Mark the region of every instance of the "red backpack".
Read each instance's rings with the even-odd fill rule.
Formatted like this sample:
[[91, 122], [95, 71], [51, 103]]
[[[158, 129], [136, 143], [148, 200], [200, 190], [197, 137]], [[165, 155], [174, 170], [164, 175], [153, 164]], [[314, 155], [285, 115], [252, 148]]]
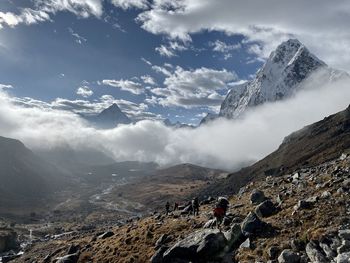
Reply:
[[223, 217], [225, 213], [225, 210], [223, 209], [224, 208], [218, 207], [214, 209], [213, 210], [214, 217]]

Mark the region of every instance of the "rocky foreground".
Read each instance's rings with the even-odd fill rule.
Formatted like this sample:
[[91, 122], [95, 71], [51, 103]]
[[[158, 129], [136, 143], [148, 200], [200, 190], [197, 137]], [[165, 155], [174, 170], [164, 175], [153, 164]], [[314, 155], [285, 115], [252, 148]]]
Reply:
[[276, 177], [268, 177], [251, 182], [240, 190], [238, 194], [230, 197], [230, 207], [221, 233], [216, 227], [212, 215], [213, 199], [203, 200], [199, 217], [188, 215], [181, 211], [176, 211], [167, 216], [160, 212], [147, 217], [134, 219], [123, 225], [98, 228], [91, 226], [87, 227], [81, 226], [74, 229], [64, 229], [68, 233], [51, 237], [44, 242], [37, 240], [33, 236], [33, 242], [25, 248], [24, 254], [16, 258], [10, 262], [152, 262], [302, 262], [334, 262], [341, 263], [350, 262], [350, 201], [349, 197], [350, 185], [350, 155], [342, 154], [340, 158], [316, 166], [296, 170], [292, 173]]

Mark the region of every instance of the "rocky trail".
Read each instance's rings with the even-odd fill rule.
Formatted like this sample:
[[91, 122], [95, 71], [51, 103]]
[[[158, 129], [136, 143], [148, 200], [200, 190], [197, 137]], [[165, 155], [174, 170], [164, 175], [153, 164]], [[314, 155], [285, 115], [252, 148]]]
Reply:
[[[349, 262], [350, 254], [350, 202], [349, 198], [350, 182], [350, 155], [342, 154], [340, 158], [315, 166], [296, 170], [292, 173], [276, 177], [269, 176], [252, 182], [241, 188], [238, 194], [229, 197], [230, 207], [225, 217], [222, 231], [218, 230], [213, 219], [212, 210], [215, 198], [203, 199], [199, 216], [189, 215], [182, 211], [175, 211], [166, 216], [161, 210], [143, 218], [133, 218], [124, 223], [100, 227], [80, 225], [78, 221], [74, 227], [70, 226], [62, 230], [66, 235], [51, 237], [44, 242], [33, 238], [33, 242], [24, 249], [24, 253], [10, 262], [138, 262], [271, 262], [331, 262], [342, 263]], [[1, 235], [0, 246], [5, 242]], [[6, 258], [1, 262], [7, 262]]]

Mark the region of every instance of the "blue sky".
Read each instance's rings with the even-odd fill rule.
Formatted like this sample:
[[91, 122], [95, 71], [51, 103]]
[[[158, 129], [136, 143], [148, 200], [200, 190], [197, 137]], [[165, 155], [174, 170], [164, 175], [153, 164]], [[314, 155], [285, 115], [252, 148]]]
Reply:
[[[13, 86], [11, 93], [18, 97], [27, 97], [49, 103], [59, 98], [71, 101], [84, 100], [92, 103], [100, 101], [102, 95], [111, 95], [117, 100], [123, 100], [120, 106], [131, 112], [126, 102], [142, 104], [141, 110], [148, 113], [144, 115], [140, 114], [135, 118], [168, 118], [172, 121], [196, 123], [201, 119], [199, 115], [205, 112], [217, 110], [222, 98], [218, 98], [208, 104], [200, 101], [212, 92], [199, 95], [198, 102], [187, 104], [167, 102], [148, 102], [147, 98], [164, 98], [152, 92], [152, 88], [167, 89], [165, 79], [174, 76], [177, 67], [190, 78], [197, 69], [206, 68], [199, 79], [192, 81], [183, 79], [181, 74], [177, 77], [173, 77], [170, 85], [177, 85], [176, 81], [187, 81], [196, 88], [197, 82], [205, 82], [210, 73], [218, 73], [218, 81], [217, 94], [223, 97], [231, 86], [226, 84], [249, 78], [262, 63], [254, 53], [246, 51], [252, 44], [241, 44], [245, 37], [237, 34], [229, 36], [223, 32], [206, 30], [193, 34], [191, 41], [172, 39], [164, 35], [153, 34], [143, 29], [135, 19], [142, 10], [135, 8], [123, 9], [105, 1], [103, 5], [103, 14], [99, 17], [92, 15], [86, 18], [67, 11], [50, 14], [50, 20], [37, 22], [32, 24], [20, 23], [13, 27], [4, 23], [0, 33], [0, 73], [0, 83]], [[11, 12], [19, 16], [25, 6], [35, 10], [34, 2], [13, 0], [0, 2], [1, 13]], [[103, 85], [103, 80], [121, 81], [130, 81], [124, 85], [138, 85], [139, 89], [138, 94], [125, 90], [119, 86]], [[165, 49], [173, 53], [169, 55], [162, 54], [156, 49], [162, 46], [168, 47], [172, 44], [179, 47]], [[152, 66], [160, 67], [169, 71], [168, 75], [158, 72]], [[88, 92], [82, 95], [76, 94], [79, 86]], [[92, 112], [101, 110], [102, 106], [95, 106], [87, 111]], [[202, 83], [204, 89], [212, 89], [209, 83]], [[141, 76], [147, 76], [148, 84], [142, 80]], [[79, 112], [79, 107], [71, 109]], [[225, 75], [232, 74], [228, 79]]]
[[0, 87], [7, 87], [16, 101], [30, 107], [45, 107], [62, 109], [87, 114], [97, 113], [114, 102], [134, 120], [168, 118], [174, 122], [198, 123], [205, 112], [216, 112], [228, 91], [241, 81], [249, 79], [279, 43], [291, 37], [299, 39], [315, 54], [331, 66], [350, 71], [350, 34], [348, 27], [350, 20], [350, 3], [346, 0], [341, 0], [331, 3], [327, 0], [291, 1], [269, 0], [222, 0], [218, 1], [204, 0], [2, 0], [0, 6]]

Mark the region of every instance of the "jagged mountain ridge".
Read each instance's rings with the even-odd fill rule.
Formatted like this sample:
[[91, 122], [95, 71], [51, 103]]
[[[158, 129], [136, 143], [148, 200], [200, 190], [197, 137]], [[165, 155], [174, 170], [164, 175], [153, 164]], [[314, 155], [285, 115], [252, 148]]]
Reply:
[[[327, 66], [327, 64], [318, 58], [308, 50], [306, 46], [296, 39], [289, 39], [278, 46], [270, 55], [265, 63], [253, 79], [245, 83], [236, 86], [230, 90], [225, 99], [221, 105], [218, 117], [222, 117], [230, 119], [236, 119], [242, 117], [247, 109], [269, 102], [282, 100], [291, 96], [301, 88], [300, 84], [314, 73], [323, 69], [323, 74], [326, 80], [331, 81], [347, 75], [345, 72], [333, 69]], [[214, 119], [215, 117], [206, 117], [202, 120], [202, 124]]]
[[247, 108], [259, 105], [269, 101], [276, 101], [290, 96], [298, 89], [298, 85], [312, 73], [319, 69], [328, 66], [314, 55], [301, 43], [294, 38], [280, 44], [275, 51], [273, 51], [264, 65], [257, 73], [254, 79], [233, 89], [221, 105], [219, 116], [230, 118], [238, 118], [244, 113]]

